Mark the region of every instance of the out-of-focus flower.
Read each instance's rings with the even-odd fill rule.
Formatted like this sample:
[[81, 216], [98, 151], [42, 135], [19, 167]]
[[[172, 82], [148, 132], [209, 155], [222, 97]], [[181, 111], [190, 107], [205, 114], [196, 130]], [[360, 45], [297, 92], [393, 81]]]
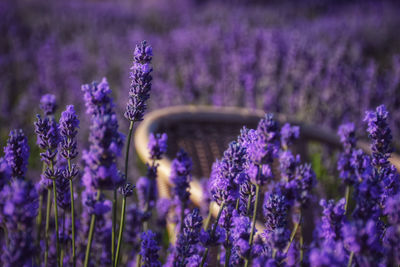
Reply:
[[4, 148], [4, 159], [10, 167], [12, 171], [12, 177], [19, 178], [24, 177], [26, 172], [27, 168], [29, 153], [29, 149], [28, 142], [26, 137], [21, 129], [17, 130], [12, 130], [9, 135], [9, 139], [7, 140], [7, 144]]
[[111, 91], [105, 78], [99, 83], [95, 82], [81, 86], [84, 93], [85, 104], [87, 108], [87, 113], [91, 115], [91, 123], [89, 140], [90, 142], [90, 149], [83, 152], [83, 158], [86, 164], [84, 170], [84, 174], [82, 178], [85, 185], [94, 189], [116, 189], [124, 180], [117, 168], [116, 159], [121, 153], [124, 138], [122, 134], [118, 132], [118, 124], [113, 102], [109, 95]]
[[148, 267], [156, 267], [161, 266], [161, 264], [159, 260], [158, 252], [160, 248], [158, 245], [157, 241], [155, 240], [156, 236], [151, 230], [146, 231], [148, 232], [143, 232], [141, 235], [141, 245], [140, 254], [142, 258], [141, 266]]
[[57, 108], [57, 104], [55, 95], [51, 94], [46, 94], [42, 96], [40, 102], [40, 107], [44, 113], [45, 116], [54, 115], [55, 112]]
[[166, 133], [161, 134], [159, 133], [155, 134], [151, 133], [149, 137], [148, 149], [149, 149], [150, 154], [150, 158], [153, 160], [157, 160], [161, 159], [163, 155], [167, 152], [167, 138], [168, 138]]

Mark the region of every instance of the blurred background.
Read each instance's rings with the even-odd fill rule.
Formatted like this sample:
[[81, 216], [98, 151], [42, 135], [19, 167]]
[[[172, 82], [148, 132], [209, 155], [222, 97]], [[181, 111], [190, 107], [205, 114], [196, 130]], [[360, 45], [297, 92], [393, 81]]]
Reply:
[[136, 44], [145, 38], [153, 47], [153, 85], [149, 110], [180, 104], [208, 104], [216, 106], [237, 106], [289, 114], [300, 120], [325, 126], [335, 131], [341, 122], [353, 121], [360, 127], [358, 132], [364, 133], [365, 126], [362, 120], [365, 110], [384, 103], [392, 114], [390, 120], [395, 137], [400, 137], [400, 4], [395, 1], [344, 1], [320, 0], [290, 1], [247, 1], [141, 0], [88, 1], [2, 0], [0, 6], [0, 145], [4, 146], [10, 128], [20, 127], [30, 136], [31, 152], [36, 157], [30, 164], [39, 166], [33, 131], [34, 114], [39, 113], [38, 103], [42, 94], [51, 93], [56, 95], [59, 103], [59, 114], [66, 104], [74, 104], [80, 112], [81, 128], [80, 140], [86, 140], [88, 119], [84, 112], [83, 95], [80, 88], [82, 84], [107, 77], [117, 104], [121, 131], [126, 134], [128, 123], [123, 117], [130, 82], [129, 75], [133, 50]]

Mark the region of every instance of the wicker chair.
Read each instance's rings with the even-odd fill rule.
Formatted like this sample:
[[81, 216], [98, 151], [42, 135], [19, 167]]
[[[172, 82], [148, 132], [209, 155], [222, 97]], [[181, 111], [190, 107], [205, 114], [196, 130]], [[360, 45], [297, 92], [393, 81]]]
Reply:
[[[190, 190], [191, 194], [191, 199], [195, 205], [200, 205], [202, 197], [202, 188], [198, 178], [209, 177], [212, 164], [216, 158], [220, 158], [223, 152], [231, 141], [235, 140], [243, 126], [250, 128], [255, 128], [259, 120], [266, 114], [262, 111], [231, 107], [191, 106], [175, 106], [150, 112], [136, 130], [135, 139], [135, 144], [138, 155], [144, 162], [148, 161], [149, 156], [147, 146], [150, 132], [164, 132], [168, 133], [168, 152], [166, 157], [160, 162], [158, 184], [160, 197], [170, 197], [171, 182], [169, 180], [171, 161], [175, 156], [179, 148], [183, 148], [193, 159], [193, 179]], [[301, 154], [303, 160], [308, 160], [307, 147], [310, 142], [317, 142], [334, 149], [340, 149], [341, 145], [336, 133], [313, 125], [305, 124], [291, 119], [281, 114], [276, 114], [275, 118], [282, 124], [286, 122], [300, 126], [300, 139], [295, 143], [293, 151]], [[357, 145], [366, 152], [370, 153], [369, 143], [360, 140]], [[399, 155], [392, 155], [391, 162], [400, 170], [400, 159]], [[211, 208], [214, 216], [218, 213], [218, 208], [215, 202]], [[173, 231], [171, 225], [169, 230]]]

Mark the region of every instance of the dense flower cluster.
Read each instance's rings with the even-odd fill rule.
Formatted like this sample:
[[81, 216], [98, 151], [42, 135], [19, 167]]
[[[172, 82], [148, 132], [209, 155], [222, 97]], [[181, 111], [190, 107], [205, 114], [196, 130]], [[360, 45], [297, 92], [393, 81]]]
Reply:
[[[214, 162], [209, 179], [202, 180], [202, 185], [207, 191], [201, 197], [202, 211], [194, 206], [199, 195], [189, 187], [197, 182], [192, 176], [194, 163], [188, 153], [181, 148], [172, 162], [170, 176], [171, 188], [167, 192], [158, 181], [159, 162], [167, 153], [167, 134], [154, 133], [149, 136], [147, 171], [146, 175], [132, 181], [127, 174], [129, 144], [125, 160], [126, 170], [124, 174], [119, 172], [119, 158], [124, 145], [124, 136], [119, 132], [116, 109], [107, 80], [81, 86], [90, 123], [89, 148], [78, 157], [78, 129], [80, 125], [74, 106], [68, 105], [57, 123], [56, 100], [53, 95], [44, 95], [40, 103], [43, 114], [36, 117], [35, 130], [43, 166], [42, 181], [36, 185], [26, 176], [29, 152], [28, 141], [21, 129], [11, 131], [0, 162], [0, 223], [4, 229], [0, 234], [1, 264], [5, 266], [108, 266], [185, 267], [215, 266], [218, 261], [225, 266], [396, 266], [400, 264], [400, 184], [398, 171], [391, 162], [392, 134], [389, 124], [389, 113], [384, 105], [366, 113], [367, 132], [371, 142], [372, 156], [357, 147], [355, 123], [342, 124], [338, 132], [343, 147], [338, 159], [337, 171], [327, 175], [321, 170], [318, 175], [320, 183], [316, 188], [317, 174], [312, 170], [315, 164], [320, 170], [324, 168], [313, 161], [313, 165], [304, 162], [308, 155], [293, 145], [300, 136], [300, 127], [287, 123], [282, 126], [272, 114], [265, 115], [254, 129], [243, 128], [236, 140], [230, 143], [220, 159]], [[132, 134], [133, 122], [142, 121], [151, 87], [151, 71], [152, 49], [145, 41], [135, 48], [129, 100], [125, 115], [130, 121], [129, 138]], [[245, 70], [240, 70], [241, 82], [248, 92], [255, 86], [253, 74]], [[325, 179], [332, 179], [339, 187], [332, 199], [322, 188], [326, 186]], [[119, 196], [116, 191], [122, 195], [120, 221], [116, 218]], [[249, 70], [255, 59], [242, 58]], [[114, 200], [110, 200], [106, 190], [114, 191]], [[84, 171], [80, 173], [77, 166], [82, 161]], [[138, 200], [130, 204], [129, 195]], [[343, 199], [342, 185], [347, 189]], [[160, 198], [159, 191], [169, 197]], [[74, 209], [75, 198], [80, 199]], [[216, 206], [218, 213], [212, 216]], [[317, 196], [321, 196], [318, 207]]]
[[116, 115], [114, 111], [114, 104], [110, 96], [111, 91], [105, 78], [99, 83], [95, 82], [82, 86], [87, 112], [91, 117], [92, 123], [90, 129], [90, 137], [89, 135], [90, 146], [89, 150], [83, 151], [83, 158], [86, 164], [84, 170], [83, 181], [87, 188], [100, 189], [114, 189], [123, 182], [123, 179], [118, 171], [116, 163], [116, 158], [120, 155], [123, 144], [124, 136], [118, 132], [118, 124]]

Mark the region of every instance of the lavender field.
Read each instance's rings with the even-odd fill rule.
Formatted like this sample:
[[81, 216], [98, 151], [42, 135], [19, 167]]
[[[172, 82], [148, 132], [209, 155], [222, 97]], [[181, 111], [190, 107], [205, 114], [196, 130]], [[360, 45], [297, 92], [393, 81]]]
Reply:
[[[400, 266], [400, 177], [396, 166], [396, 148], [400, 146], [400, 4], [395, 1], [332, 1], [328, 0], [284, 1], [109, 0], [85, 1], [4, 0], [0, 2], [0, 144], [0, 241], [1, 248], [0, 266], [170, 266], [177, 267], [190, 266], [349, 266]], [[147, 142], [148, 158], [140, 161], [134, 146], [136, 130], [150, 112], [177, 105], [208, 105], [212, 107], [243, 107], [251, 113], [261, 110], [266, 114], [253, 129], [243, 127], [214, 162], [206, 177], [198, 177], [193, 173], [199, 164], [195, 156], [181, 149], [170, 159], [172, 134], [159, 132], [151, 133]], [[332, 132], [340, 142], [340, 148], [304, 143], [301, 126], [278, 121], [281, 115]], [[171, 160], [168, 176], [170, 185], [168, 198], [159, 193], [160, 171]], [[203, 184], [201, 203], [193, 201], [193, 181]], [[313, 151], [306, 155], [297, 148], [302, 145]], [[369, 143], [369, 150], [361, 147], [358, 140]]]

